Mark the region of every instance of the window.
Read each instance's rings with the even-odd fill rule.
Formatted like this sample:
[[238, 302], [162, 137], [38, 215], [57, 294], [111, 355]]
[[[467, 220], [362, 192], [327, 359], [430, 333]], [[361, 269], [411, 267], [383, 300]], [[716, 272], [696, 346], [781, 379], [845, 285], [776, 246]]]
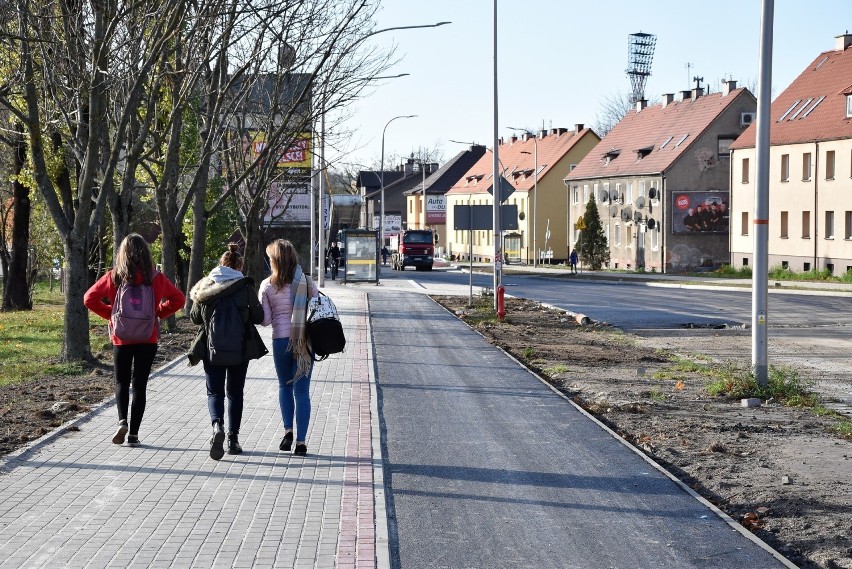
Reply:
[[802, 163], [802, 181], [810, 181], [811, 177], [811, 153], [804, 153]]
[[621, 226], [616, 224], [614, 234], [615, 232], [615, 244], [613, 244], [617, 247], [621, 247]]
[[835, 151], [826, 151], [825, 163], [826, 161], [825, 168], [826, 172], [825, 174], [826, 180], [833, 180], [835, 176]]
[[633, 229], [631, 225], [624, 225], [625, 239], [625, 243], [626, 247], [631, 248], [633, 241]]
[[789, 154], [783, 154], [781, 157], [781, 163], [780, 180], [785, 182], [789, 180]]
[[726, 157], [730, 156], [730, 146], [736, 138], [731, 137], [719, 137], [718, 140], [717, 154], [719, 158]]
[[606, 235], [607, 244], [609, 244], [611, 240], [610, 239], [610, 226], [608, 223], [606, 226], [605, 237]]
[[845, 219], [844, 238], [848, 240], [852, 238], [852, 211], [845, 211]]
[[831, 275], [834, 275], [834, 264], [832, 263], [826, 263], [826, 268], [827, 272]]
[[811, 264], [810, 262], [807, 262], [803, 263], [803, 271], [805, 272], [809, 272], [811, 269]]
[[743, 260], [743, 267], [745, 267], [749, 265], [749, 259], [746, 257], [744, 257]]
[[[611, 183], [608, 182], [604, 183], [604, 195], [605, 193], [608, 199], [610, 192], [610, 184]], [[620, 184], [616, 182], [616, 192], [619, 193], [620, 191]]]
[[789, 262], [785, 260], [786, 261], [782, 261], [781, 265], [783, 269], [789, 269]]
[[743, 158], [742, 162], [741, 179], [741, 183], [745, 184], [749, 183], [749, 158]]
[[589, 186], [588, 184], [584, 184], [583, 197], [583, 202], [584, 204], [588, 203], [589, 199]]
[[632, 182], [627, 182], [626, 184], [626, 188], [625, 203], [632, 203], [633, 199], [633, 186]]
[[660, 150], [664, 149], [667, 145], [673, 138], [673, 136], [668, 136], [665, 141], [661, 144], [660, 149]]
[[579, 187], [574, 185], [573, 190], [573, 202], [575, 205], [580, 203], [580, 196]]
[[651, 244], [652, 250], [659, 250], [659, 226], [655, 226], [655, 228], [651, 232]]
[[[597, 200], [598, 200], [600, 196], [599, 191], [599, 185], [600, 184], [596, 183], [592, 185], [592, 193], [591, 195]], [[586, 201], [587, 203], [589, 199], [587, 196]]]
[[802, 239], [810, 239], [810, 211], [802, 211]]
[[825, 221], [824, 230], [826, 239], [834, 239], [834, 211], [825, 211]]
[[780, 214], [780, 238], [784, 239], [788, 239], [788, 212], [783, 210]]
[[852, 94], [846, 96], [846, 117], [852, 117]]
[[748, 229], [748, 212], [742, 212], [741, 217], [741, 235], [746, 236], [749, 234]]
[[690, 135], [686, 134], [684, 134], [676, 144], [674, 147], [675, 148], [679, 147], [688, 137]]
[[642, 197], [646, 195], [645, 185], [645, 181], [643, 180], [638, 182], [638, 195]]

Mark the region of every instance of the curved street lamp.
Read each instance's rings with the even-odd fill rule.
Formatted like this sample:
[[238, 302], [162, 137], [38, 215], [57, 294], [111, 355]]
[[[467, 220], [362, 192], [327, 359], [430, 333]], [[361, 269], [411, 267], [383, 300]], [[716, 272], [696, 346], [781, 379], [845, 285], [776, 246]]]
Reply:
[[385, 134], [388, 127], [394, 120], [405, 118], [414, 118], [419, 115], [399, 115], [388, 120], [383, 130], [381, 148], [381, 157], [380, 166], [381, 178], [380, 182], [381, 192], [381, 198], [380, 221], [379, 228], [382, 246], [384, 246], [385, 212], [385, 197], [384, 174], [384, 162]]

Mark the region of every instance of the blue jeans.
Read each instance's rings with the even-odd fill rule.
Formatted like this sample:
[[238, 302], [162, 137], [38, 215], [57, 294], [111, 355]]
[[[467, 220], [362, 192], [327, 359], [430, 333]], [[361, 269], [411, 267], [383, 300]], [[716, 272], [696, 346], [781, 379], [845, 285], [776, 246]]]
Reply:
[[289, 343], [289, 338], [278, 338], [273, 340], [273, 356], [279, 383], [279, 404], [285, 429], [293, 429], [294, 415], [296, 420], [296, 431], [295, 440], [305, 442], [308, 429], [311, 411], [310, 396], [310, 377], [312, 369], [305, 375], [294, 382], [292, 380], [296, 372], [297, 365], [292, 353], [287, 350]]
[[222, 366], [212, 365], [205, 357], [203, 364], [205, 371], [209, 413], [212, 422], [220, 421], [224, 423], [224, 402], [227, 395], [228, 403], [228, 432], [238, 434], [240, 429], [244, 400], [244, 388], [247, 372], [248, 362], [233, 366]]

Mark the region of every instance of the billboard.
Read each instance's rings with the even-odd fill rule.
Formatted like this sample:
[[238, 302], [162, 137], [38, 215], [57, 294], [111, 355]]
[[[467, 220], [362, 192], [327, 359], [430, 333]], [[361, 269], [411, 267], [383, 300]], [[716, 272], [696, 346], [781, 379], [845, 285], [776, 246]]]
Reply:
[[729, 226], [728, 193], [723, 191], [672, 191], [671, 226], [673, 234], [727, 234]]
[[[400, 233], [402, 230], [402, 215], [398, 212], [385, 212], [385, 224], [383, 237], [388, 237]], [[376, 215], [374, 218], [374, 227], [379, 227], [380, 223], [380, 216]]]
[[264, 222], [274, 225], [297, 224], [309, 224], [311, 219], [310, 212], [310, 202], [311, 194], [309, 180], [302, 183], [290, 183], [274, 182], [270, 184], [267, 193], [268, 207], [264, 217]]
[[446, 206], [447, 203], [445, 195], [426, 195], [426, 224], [429, 225], [446, 223]]
[[[277, 156], [276, 166], [280, 168], [297, 169], [310, 169], [312, 157], [311, 154], [311, 133], [305, 132], [298, 135], [294, 141], [287, 148], [283, 148], [276, 152]], [[250, 159], [255, 160], [266, 149], [267, 145], [265, 133], [260, 131], [250, 131], [248, 134]]]

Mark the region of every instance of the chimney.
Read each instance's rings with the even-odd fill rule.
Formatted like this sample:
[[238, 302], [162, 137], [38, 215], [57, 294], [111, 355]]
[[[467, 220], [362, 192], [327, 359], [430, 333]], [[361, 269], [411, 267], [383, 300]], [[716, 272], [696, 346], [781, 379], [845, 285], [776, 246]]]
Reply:
[[547, 130], [545, 129], [541, 129], [538, 134], [538, 138], [541, 139], [547, 136]]
[[558, 129], [559, 128], [551, 128], [549, 131], [549, 135], [557, 135], [559, 134]]
[[641, 100], [637, 100], [635, 104], [635, 108], [637, 113], [646, 108], [647, 106], [647, 100], [645, 99], [639, 99]]
[[501, 146], [503, 145], [504, 141], [502, 137], [501, 137], [499, 138], [498, 139], [498, 145]]
[[661, 96], [662, 106], [664, 108], [666, 107], [674, 101], [674, 94], [672, 93], [666, 93]]
[[414, 161], [411, 159], [406, 159], [406, 162], [402, 165], [403, 167], [404, 177], [407, 177], [413, 175], [414, 169]]
[[561, 135], [567, 132], [569, 130], [566, 128], [560, 127], [555, 129], [557, 135]]
[[852, 45], [852, 36], [847, 29], [846, 33], [836, 36], [836, 51], [843, 51], [851, 45]]
[[426, 173], [431, 174], [435, 172], [439, 169], [439, 163], [435, 162], [431, 162], [433, 163], [429, 163], [429, 169]]
[[518, 137], [513, 135], [512, 137], [511, 135], [509, 142], [511, 143], [509, 144], [514, 144], [518, 139]]
[[575, 126], [575, 134], [579, 134], [584, 128], [584, 124], [582, 123], [576, 123]]
[[531, 135], [528, 131], [525, 131], [522, 136], [522, 140], [523, 142], [527, 142], [530, 139]]
[[700, 97], [704, 94], [704, 89], [699, 87], [691, 90], [691, 100], [695, 100]]
[[722, 96], [726, 96], [728, 95], [737, 88], [737, 82], [733, 80], [729, 80], [723, 83], [722, 92]]
[[684, 91], [680, 91], [679, 96], [679, 100], [681, 101], [685, 101], [691, 99], [691, 92], [690, 90], [686, 90]]

